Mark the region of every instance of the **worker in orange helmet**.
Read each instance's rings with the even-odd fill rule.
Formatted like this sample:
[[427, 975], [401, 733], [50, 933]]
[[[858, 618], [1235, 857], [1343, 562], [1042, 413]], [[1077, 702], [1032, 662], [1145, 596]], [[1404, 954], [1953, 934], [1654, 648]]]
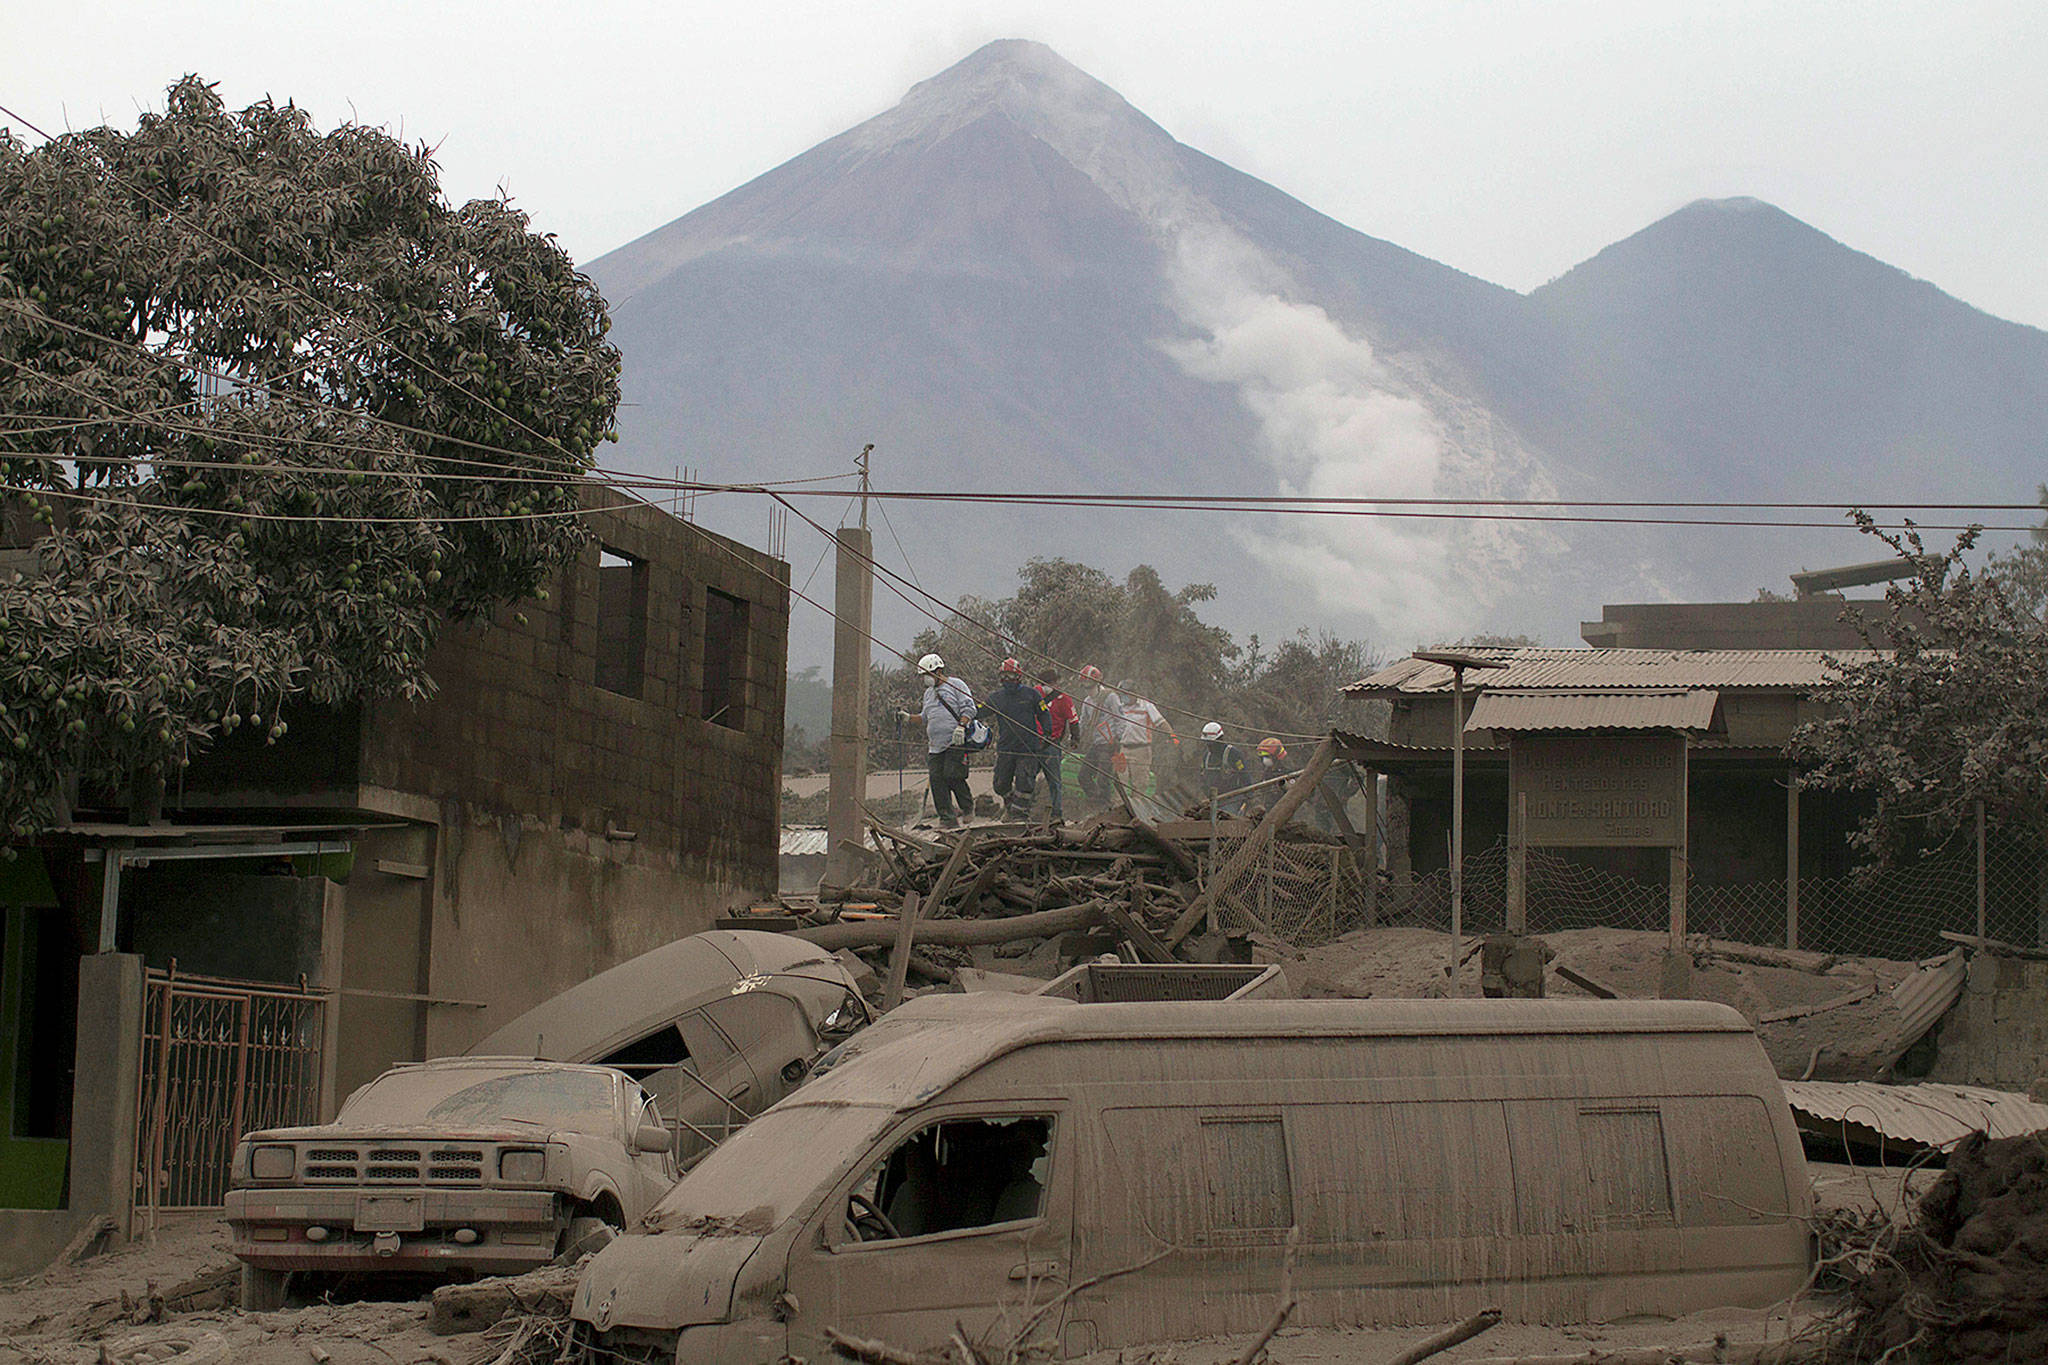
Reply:
[[1260, 766], [1259, 781], [1283, 775], [1291, 771], [1286, 748], [1279, 738], [1270, 736], [1261, 740], [1257, 747]]

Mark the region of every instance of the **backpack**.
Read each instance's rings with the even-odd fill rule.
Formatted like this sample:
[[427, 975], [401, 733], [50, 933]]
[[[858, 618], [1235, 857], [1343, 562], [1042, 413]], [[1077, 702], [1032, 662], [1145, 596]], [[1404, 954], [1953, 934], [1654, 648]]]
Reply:
[[978, 751], [987, 747], [992, 737], [989, 726], [977, 716], [963, 721], [960, 714], [946, 698], [942, 687], [934, 687], [934, 695], [956, 722], [955, 735], [955, 744], [969, 752]]

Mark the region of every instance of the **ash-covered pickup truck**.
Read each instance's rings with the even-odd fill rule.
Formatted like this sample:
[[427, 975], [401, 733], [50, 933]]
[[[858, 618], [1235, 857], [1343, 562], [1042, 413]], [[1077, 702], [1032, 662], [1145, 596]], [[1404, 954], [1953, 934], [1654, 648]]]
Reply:
[[634, 1224], [678, 1179], [671, 1134], [640, 1084], [614, 1068], [512, 1058], [448, 1058], [396, 1067], [352, 1093], [330, 1125], [250, 1132], [236, 1149], [224, 1211], [242, 1267], [242, 1306], [248, 1310], [282, 1307], [294, 1276], [367, 1273], [454, 1276], [521, 1273]]

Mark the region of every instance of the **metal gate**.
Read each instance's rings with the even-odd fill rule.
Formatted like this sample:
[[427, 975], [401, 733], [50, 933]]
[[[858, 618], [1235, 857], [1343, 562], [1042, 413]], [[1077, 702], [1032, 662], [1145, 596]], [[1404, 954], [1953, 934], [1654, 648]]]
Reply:
[[319, 1122], [325, 995], [312, 990], [261, 983], [177, 975], [175, 960], [168, 971], [149, 970], [146, 977], [137, 1129], [135, 1207], [153, 1218], [156, 1212], [216, 1207], [223, 1202], [234, 1147], [244, 1131]]

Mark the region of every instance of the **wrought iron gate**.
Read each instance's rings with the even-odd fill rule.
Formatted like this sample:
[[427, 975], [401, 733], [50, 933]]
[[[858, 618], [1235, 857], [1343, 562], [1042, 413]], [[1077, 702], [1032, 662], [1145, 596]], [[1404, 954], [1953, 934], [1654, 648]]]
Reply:
[[207, 1208], [223, 1203], [234, 1146], [244, 1131], [319, 1122], [325, 995], [305, 988], [178, 975], [175, 960], [168, 971], [149, 970], [146, 979], [137, 1130], [135, 1203], [138, 1213]]

